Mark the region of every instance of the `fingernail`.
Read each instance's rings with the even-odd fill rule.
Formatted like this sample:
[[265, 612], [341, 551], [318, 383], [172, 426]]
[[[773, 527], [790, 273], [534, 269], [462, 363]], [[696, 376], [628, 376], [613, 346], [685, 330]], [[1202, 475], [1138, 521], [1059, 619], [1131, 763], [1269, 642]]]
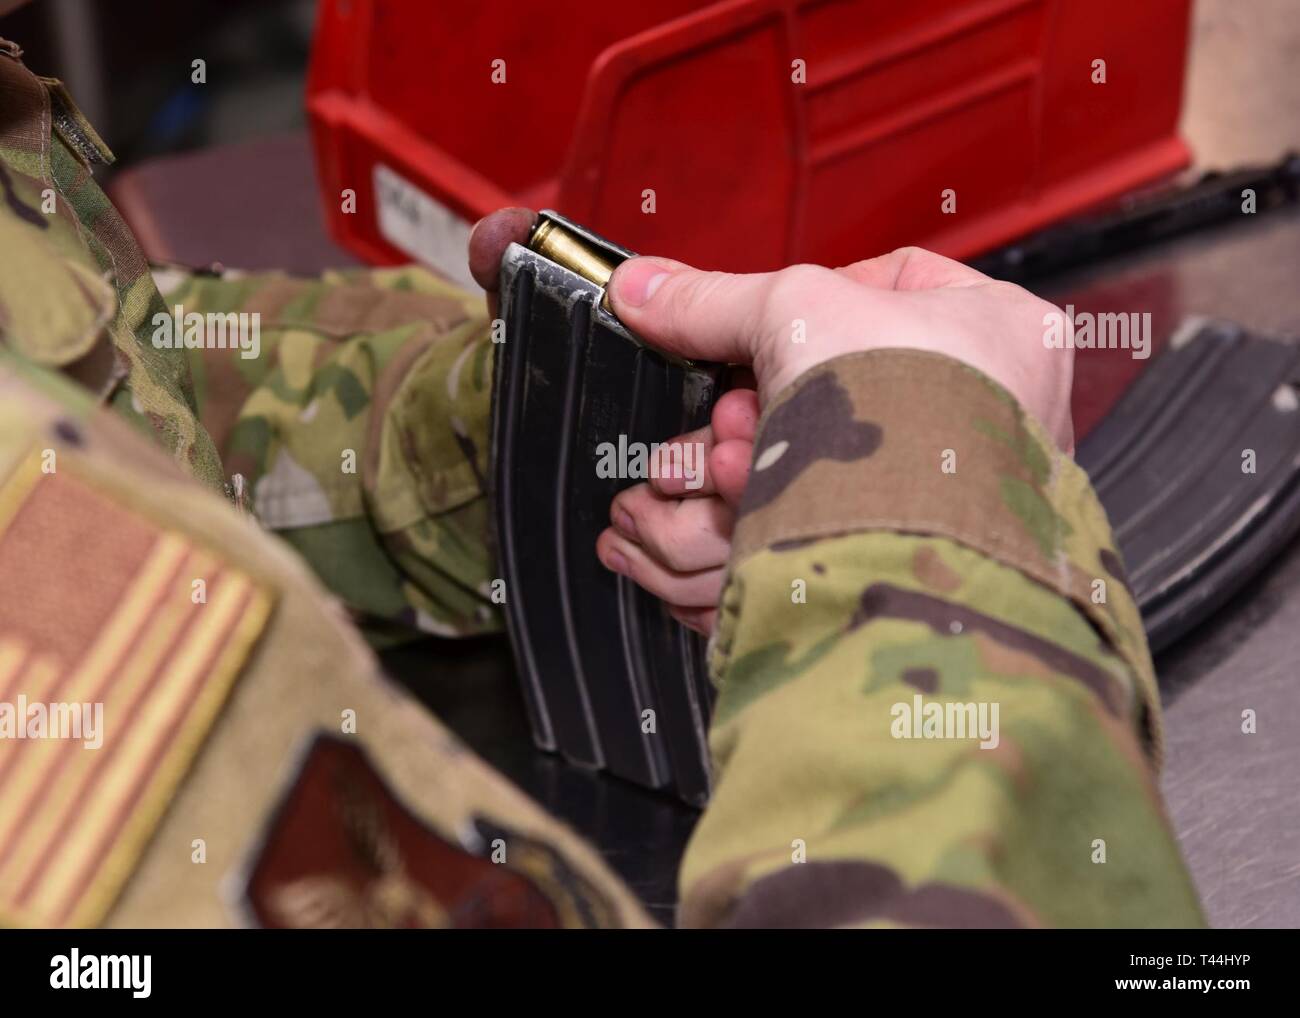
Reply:
[[615, 524], [618, 530], [629, 538], [636, 539], [637, 533], [635, 522], [628, 512], [618, 507], [615, 511]]
[[670, 273], [663, 264], [649, 258], [636, 258], [620, 267], [613, 278], [614, 298], [619, 302], [636, 308], [648, 302]]
[[616, 550], [612, 550], [606, 553], [605, 564], [607, 568], [616, 573], [623, 575], [630, 575], [629, 563], [622, 553]]

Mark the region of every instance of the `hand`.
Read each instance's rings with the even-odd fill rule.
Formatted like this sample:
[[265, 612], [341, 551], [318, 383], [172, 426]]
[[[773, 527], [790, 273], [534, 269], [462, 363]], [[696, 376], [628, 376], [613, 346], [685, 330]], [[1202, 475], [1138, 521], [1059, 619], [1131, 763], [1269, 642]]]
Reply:
[[[611, 301], [619, 319], [632, 331], [659, 348], [685, 357], [753, 365], [760, 406], [810, 368], [845, 353], [882, 348], [928, 349], [963, 361], [1001, 384], [1033, 415], [1068, 453], [1073, 447], [1070, 401], [1073, 349], [1050, 348], [1044, 341], [1046, 315], [1061, 312], [1018, 286], [993, 280], [960, 263], [917, 248], [904, 248], [836, 270], [801, 264], [773, 273], [742, 275], [700, 271], [664, 258], [635, 258], [618, 267], [610, 283]], [[804, 341], [793, 341], [798, 328]]]
[[747, 481], [759, 413], [757, 392], [749, 388], [736, 388], [725, 393], [715, 405], [709, 426], [671, 440], [667, 446], [699, 442], [705, 453], [700, 487], [689, 489], [679, 471], [659, 470], [656, 478], [618, 493], [611, 506], [612, 526], [600, 534], [595, 549], [605, 567], [629, 577], [665, 602], [671, 615], [686, 626], [707, 635], [713, 629], [739, 501]]
[[[614, 526], [599, 535], [597, 552], [605, 566], [625, 574], [667, 602], [674, 617], [703, 633], [712, 630], [737, 506], [748, 475], [757, 418], [765, 402], [813, 366], [843, 354], [877, 348], [929, 349], [967, 363], [1002, 384], [1047, 430], [1067, 453], [1074, 448], [1069, 402], [1074, 352], [1044, 344], [1045, 315], [1061, 312], [1021, 288], [994, 280], [960, 263], [917, 248], [906, 248], [834, 270], [804, 264], [767, 274], [736, 275], [702, 271], [662, 258], [635, 258], [618, 267], [610, 284], [611, 301], [621, 321], [648, 342], [681, 356], [752, 366], [757, 391], [728, 393], [718, 402], [709, 428], [674, 441], [702, 441], [707, 451], [704, 486], [691, 494], [681, 481], [657, 480], [621, 492], [610, 509]], [[494, 301], [499, 257], [509, 240], [524, 240], [534, 218], [529, 211], [512, 208], [482, 220], [471, 239], [471, 269]], [[793, 342], [797, 326], [804, 341]]]
[[713, 630], [739, 498], [748, 475], [760, 406], [810, 368], [842, 354], [883, 347], [925, 349], [955, 357], [999, 382], [1043, 423], [1062, 449], [1073, 451], [1071, 410], [1072, 350], [1050, 348], [1044, 341], [1045, 315], [1061, 312], [1019, 287], [993, 280], [964, 265], [913, 247], [836, 270], [803, 265], [768, 274], [736, 275], [701, 271], [661, 258], [636, 258], [617, 268], [609, 286], [612, 304], [621, 321], [650, 344], [683, 356], [752, 366], [758, 392], [728, 393], [717, 405], [706, 440], [711, 442], [706, 487], [721, 495], [693, 502], [659, 484], [638, 486], [617, 496], [612, 511], [614, 527], [602, 534], [596, 545], [602, 562], [668, 602], [673, 617], [703, 633]]

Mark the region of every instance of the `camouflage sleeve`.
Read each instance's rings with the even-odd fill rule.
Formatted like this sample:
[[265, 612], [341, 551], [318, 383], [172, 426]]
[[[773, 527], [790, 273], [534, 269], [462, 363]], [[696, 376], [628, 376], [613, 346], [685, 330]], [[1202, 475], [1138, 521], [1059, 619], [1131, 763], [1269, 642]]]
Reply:
[[157, 276], [174, 321], [202, 323], [208, 342], [188, 350], [195, 395], [202, 422], [218, 447], [228, 475], [241, 474], [249, 505], [263, 526], [289, 542], [360, 619], [375, 643], [418, 631], [453, 636], [492, 631], [500, 624], [491, 606], [487, 508], [483, 493], [492, 351], [482, 301], [416, 267], [396, 269], [328, 273], [318, 280], [295, 279], [278, 274]]
[[709, 666], [720, 691], [711, 736], [717, 788], [683, 861], [681, 921], [686, 925], [1057, 926], [1185, 926], [1204, 922], [1155, 784], [1161, 744], [1158, 696], [1144, 634], [1103, 512], [1083, 473], [1002, 388], [957, 361], [929, 353], [889, 350], [840, 357], [803, 376], [766, 409], [737, 529]]

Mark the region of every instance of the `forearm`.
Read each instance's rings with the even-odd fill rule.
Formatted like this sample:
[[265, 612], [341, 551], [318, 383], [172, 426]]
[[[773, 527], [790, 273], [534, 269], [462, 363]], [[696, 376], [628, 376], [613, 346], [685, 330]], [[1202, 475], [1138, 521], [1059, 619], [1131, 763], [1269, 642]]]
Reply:
[[491, 346], [478, 300], [416, 268], [335, 274], [314, 281], [271, 275], [223, 279], [193, 277], [168, 297], [186, 312], [258, 315], [258, 349], [208, 349], [190, 351], [200, 415], [218, 443], [227, 473], [242, 474], [252, 508], [263, 525], [294, 545], [327, 585], [378, 634], [420, 631], [454, 635], [492, 630], [499, 624], [488, 597], [487, 511], [481, 481], [487, 463], [486, 430], [491, 373]]
[[755, 466], [738, 526], [711, 665], [720, 691], [712, 734], [717, 789], [688, 851], [682, 874], [684, 923], [754, 925], [1185, 925], [1202, 920], [1152, 777], [1159, 753], [1158, 702], [1136, 608], [1124, 587], [1104, 516], [1081, 472], [1060, 454], [1004, 392], [956, 361], [925, 354], [884, 351], [837, 359], [806, 375], [769, 407], [755, 447]]

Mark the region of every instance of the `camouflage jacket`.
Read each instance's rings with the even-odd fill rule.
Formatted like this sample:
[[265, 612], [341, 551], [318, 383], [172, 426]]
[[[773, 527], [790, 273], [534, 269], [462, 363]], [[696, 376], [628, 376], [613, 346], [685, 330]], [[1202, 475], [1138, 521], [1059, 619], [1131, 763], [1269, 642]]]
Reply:
[[[485, 594], [491, 569], [483, 495], [490, 347], [478, 302], [416, 269], [337, 274], [312, 282], [272, 276], [172, 279], [164, 302], [129, 231], [88, 173], [108, 153], [56, 83], [37, 79], [0, 50], [0, 187], [0, 382], [8, 394], [0, 450], [0, 553], [53, 573], [50, 591], [72, 592], [84, 563], [69, 544], [89, 519], [158, 534], [245, 584], [221, 634], [233, 651], [205, 676], [231, 700], [201, 755], [192, 757], [214, 714], [202, 716], [144, 812], [132, 813], [105, 883], [49, 891], [61, 912], [0, 899], [0, 919], [176, 924], [221, 922], [218, 881], [277, 802], [264, 776], [289, 770], [309, 734], [350, 711], [385, 780], [445, 841], [473, 854], [498, 841], [535, 862], [522, 871], [562, 925], [640, 924], [645, 918], [592, 853], [478, 764], [441, 729], [372, 688], [375, 666], [272, 540], [219, 504], [216, 491], [250, 499], [260, 521], [296, 550], [326, 585], [367, 620], [451, 635], [495, 627]], [[710, 659], [720, 694], [712, 732], [716, 789], [682, 864], [682, 922], [697, 925], [1186, 925], [1202, 920], [1153, 780], [1160, 753], [1159, 704], [1141, 626], [1102, 512], [1084, 477], [1000, 388], [959, 364], [932, 355], [890, 351], [838, 359], [806, 375], [766, 409]], [[32, 607], [31, 584], [8, 583], [0, 598], [0, 677], [33, 641], [57, 656], [76, 642]], [[46, 816], [15, 849], [14, 777], [0, 756], [0, 866], [37, 865], [54, 820]], [[371, 905], [324, 909], [320, 881], [295, 881], [285, 921], [362, 921]], [[400, 916], [460, 922], [446, 901], [427, 906], [405, 881]], [[72, 480], [32, 480], [31, 456], [47, 447], [72, 466]], [[152, 463], [142, 432], [209, 493]], [[367, 865], [391, 874], [397, 847], [380, 850], [368, 835]], [[212, 868], [193, 867], [184, 855], [200, 830]], [[89, 563], [115, 583], [126, 558]], [[258, 314], [257, 324], [208, 315]], [[162, 327], [181, 343], [153, 342]]]
[[225, 278], [162, 272], [164, 300], [131, 231], [90, 174], [113, 156], [56, 80], [37, 78], [21, 64], [15, 44], [0, 41], [0, 93], [6, 97], [0, 131], [0, 232], [0, 316], [7, 345], [32, 361], [64, 371], [157, 440], [200, 481], [249, 504], [263, 525], [291, 543], [378, 640], [418, 631], [459, 636], [495, 630], [500, 624], [488, 597], [487, 517], [482, 491], [491, 351], [483, 302], [417, 268], [329, 274], [321, 280], [294, 280], [274, 273]]

